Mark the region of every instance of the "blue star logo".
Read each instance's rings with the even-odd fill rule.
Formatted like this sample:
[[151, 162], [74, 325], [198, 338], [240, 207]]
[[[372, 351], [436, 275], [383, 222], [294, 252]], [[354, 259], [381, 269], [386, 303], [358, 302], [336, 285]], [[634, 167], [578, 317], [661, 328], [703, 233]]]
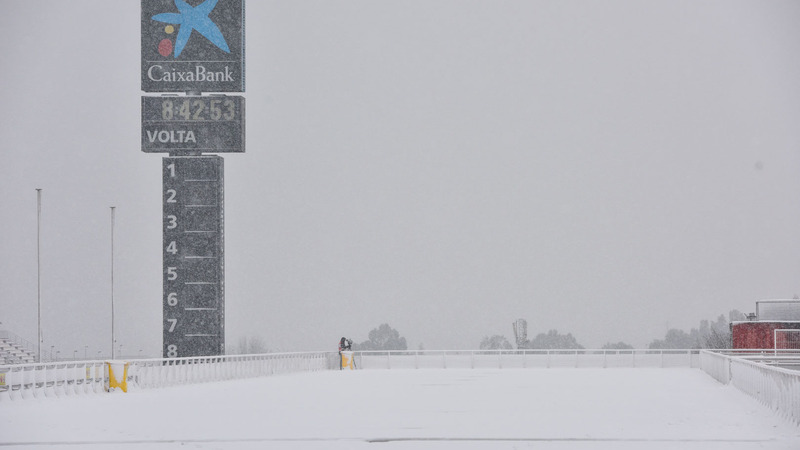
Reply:
[[152, 20], [175, 25], [179, 25], [179, 31], [176, 39], [174, 51], [174, 57], [177, 58], [187, 44], [193, 30], [197, 31], [208, 40], [226, 53], [230, 53], [227, 43], [218, 26], [208, 17], [209, 13], [213, 10], [218, 2], [218, 0], [206, 0], [201, 4], [196, 7], [191, 6], [183, 0], [174, 0], [179, 13], [163, 13], [153, 16]]

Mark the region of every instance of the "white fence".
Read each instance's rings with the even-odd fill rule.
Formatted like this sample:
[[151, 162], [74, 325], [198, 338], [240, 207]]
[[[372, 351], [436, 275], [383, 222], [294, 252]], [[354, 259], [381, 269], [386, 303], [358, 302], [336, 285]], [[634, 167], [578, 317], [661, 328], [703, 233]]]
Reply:
[[661, 368], [676, 367], [699, 368], [699, 350], [582, 350], [500, 350], [442, 351], [366, 351], [356, 352], [355, 364], [358, 369], [435, 369], [458, 368], [554, 368], [558, 367], [571, 368], [626, 368], [649, 367]]
[[755, 398], [768, 407], [778, 412], [796, 423], [800, 424], [800, 371], [787, 369], [779, 366], [792, 366], [792, 361], [797, 362], [800, 358], [800, 354], [795, 353], [766, 351], [762, 352], [714, 352], [703, 350], [700, 356], [700, 363], [701, 369], [717, 380], [725, 384], [731, 384], [740, 390]]
[[[380, 369], [513, 368], [651, 368], [700, 368], [719, 381], [729, 383], [800, 424], [800, 372], [775, 366], [800, 361], [800, 355], [771, 351], [765, 352], [724, 354], [697, 350], [503, 350], [499, 351], [372, 351], [356, 352], [356, 366], [360, 369]], [[298, 372], [333, 370], [339, 368], [339, 355], [335, 352], [306, 352], [256, 355], [130, 360], [127, 382], [133, 388], [154, 388], [175, 385], [219, 381]], [[108, 376], [105, 361], [84, 361], [0, 366], [0, 402], [24, 398], [51, 397], [105, 392]]]
[[[418, 351], [356, 352], [356, 365], [358, 369], [493, 368], [605, 367], [699, 367], [699, 350], [487, 350], [483, 351]], [[127, 381], [134, 388], [150, 388], [263, 376], [286, 373], [336, 369], [340, 366], [337, 352], [308, 352], [255, 355], [130, 360]], [[0, 365], [0, 401], [12, 399], [59, 396], [104, 392], [109, 380], [105, 361], [76, 361], [36, 364]]]
[[[161, 359], [130, 360], [127, 382], [135, 388], [149, 388], [264, 376], [296, 372], [338, 369], [338, 354], [334, 352], [307, 352], [303, 353], [290, 353]], [[26, 398], [51, 397], [104, 392], [109, 379], [105, 361], [84, 361], [35, 364], [0, 365], [0, 401]]]
[[84, 362], [60, 363], [25, 364], [6, 366], [0, 366], [0, 400], [31, 397], [44, 397], [86, 393], [103, 392], [105, 379], [103, 361], [88, 361]]

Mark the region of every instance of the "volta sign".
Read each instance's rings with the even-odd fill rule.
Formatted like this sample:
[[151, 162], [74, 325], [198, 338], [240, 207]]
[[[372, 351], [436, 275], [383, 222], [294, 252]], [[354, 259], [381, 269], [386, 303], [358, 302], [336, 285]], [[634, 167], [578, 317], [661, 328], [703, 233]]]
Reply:
[[141, 0], [141, 70], [142, 90], [146, 92], [245, 92], [244, 65], [244, 0]]
[[244, 98], [240, 96], [146, 96], [142, 97], [142, 151], [147, 153], [166, 152], [176, 155], [194, 154], [198, 152], [221, 153], [241, 153], [245, 151], [245, 135]]

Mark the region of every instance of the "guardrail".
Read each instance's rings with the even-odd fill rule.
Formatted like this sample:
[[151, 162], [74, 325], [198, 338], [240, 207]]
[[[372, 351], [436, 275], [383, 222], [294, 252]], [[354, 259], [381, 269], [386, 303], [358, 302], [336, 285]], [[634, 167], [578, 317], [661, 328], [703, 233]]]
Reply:
[[573, 368], [626, 368], [649, 367], [661, 368], [676, 367], [698, 368], [700, 350], [592, 350], [581, 349], [577, 350], [497, 350], [431, 351], [427, 350], [413, 351], [355, 351], [355, 364], [358, 369], [418, 369], [431, 368], [436, 369], [459, 368], [554, 368], [558, 367]]
[[800, 371], [788, 369], [780, 366], [796, 367], [800, 362], [800, 355], [797, 350], [781, 351], [768, 350], [746, 351], [711, 351], [703, 350], [700, 356], [701, 369], [723, 384], [731, 384], [743, 392], [755, 398], [763, 404], [776, 411], [795, 423], [800, 424]]
[[[334, 352], [307, 352], [303, 353], [284, 353], [253, 355], [238, 355], [165, 359], [152, 359], [130, 360], [127, 381], [137, 388], [149, 388], [275, 375], [287, 373], [337, 369], [339, 363], [338, 354]], [[105, 392], [109, 381], [106, 361], [73, 361], [52, 363], [8, 365], [0, 365], [0, 401], [42, 397], [54, 397]]]
[[287, 353], [185, 358], [137, 360], [132, 362], [132, 370], [128, 376], [139, 388], [153, 388], [181, 384], [188, 384], [275, 375], [288, 373], [338, 369], [338, 354], [334, 352], [309, 352], [305, 353]]
[[103, 361], [84, 361], [86, 362], [24, 364], [4, 366], [0, 366], [0, 400], [33, 397], [31, 398], [57, 396], [84, 393], [102, 392], [105, 380]]
[[[532, 368], [668, 368], [672, 367], [701, 368], [725, 384], [732, 380], [732, 358], [752, 358], [768, 356], [771, 361], [786, 361], [785, 355], [748, 353], [726, 356], [698, 350], [583, 350], [495, 350], [433, 351], [355, 351], [356, 368], [362, 369]], [[286, 373], [338, 369], [340, 356], [335, 352], [307, 352], [163, 359], [135, 359], [130, 361], [127, 381], [137, 388], [150, 388], [264, 376]], [[109, 380], [105, 361], [77, 361], [50, 363], [0, 366], [0, 400], [34, 397], [45, 397], [104, 392]], [[742, 390], [749, 389], [742, 380]], [[793, 417], [800, 417], [800, 413], [794, 413]]]

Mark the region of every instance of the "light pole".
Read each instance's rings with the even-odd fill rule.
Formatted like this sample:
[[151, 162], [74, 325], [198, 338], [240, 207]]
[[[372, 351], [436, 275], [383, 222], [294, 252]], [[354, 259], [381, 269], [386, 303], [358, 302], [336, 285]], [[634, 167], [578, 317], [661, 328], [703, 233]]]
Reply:
[[54, 345], [51, 345], [50, 361], [51, 360], [52, 362], [54, 351]]
[[40, 253], [41, 204], [41, 188], [36, 188], [37, 194], [37, 344], [38, 362], [41, 363], [42, 359], [41, 345], [42, 341], [41, 318], [41, 276]]
[[111, 214], [111, 335], [112, 339], [111, 352], [111, 359], [115, 360], [115, 340], [114, 317], [114, 238], [115, 216], [115, 206], [110, 206]]
[[88, 345], [85, 345], [84, 359], [87, 360], [88, 360]]
[[73, 352], [73, 361], [76, 361], [77, 359], [77, 351], [79, 350], [75, 349]]

